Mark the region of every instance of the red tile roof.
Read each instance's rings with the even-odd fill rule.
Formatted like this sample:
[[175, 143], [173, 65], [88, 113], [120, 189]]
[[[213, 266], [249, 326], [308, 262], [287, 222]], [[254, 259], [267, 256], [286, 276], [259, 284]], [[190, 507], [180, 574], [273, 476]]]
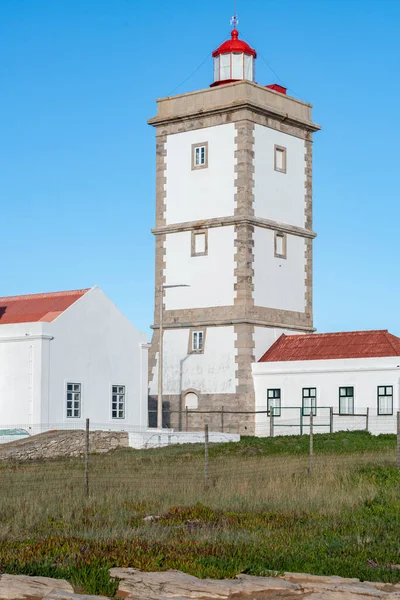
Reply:
[[315, 360], [357, 358], [379, 357], [400, 356], [400, 339], [385, 330], [344, 332], [333, 333], [296, 335], [289, 335], [282, 334], [278, 340], [272, 345], [258, 362], [294, 361]]
[[88, 289], [30, 295], [6, 297], [0, 298], [0, 324], [10, 324], [30, 322], [51, 322], [88, 291]]

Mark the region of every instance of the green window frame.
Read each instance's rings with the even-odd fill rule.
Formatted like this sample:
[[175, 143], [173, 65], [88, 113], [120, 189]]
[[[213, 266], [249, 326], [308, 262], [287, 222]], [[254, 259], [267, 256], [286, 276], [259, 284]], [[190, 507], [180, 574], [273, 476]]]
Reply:
[[388, 415], [393, 415], [393, 386], [382, 385], [377, 387], [377, 413], [379, 416]]
[[343, 386], [339, 388], [339, 414], [341, 415], [354, 414], [354, 386]]
[[281, 417], [281, 388], [272, 388], [267, 390], [267, 411], [273, 411], [273, 417]]
[[312, 412], [313, 417], [317, 415], [317, 391], [315, 387], [309, 388], [302, 388], [302, 412], [303, 416], [310, 416], [311, 412]]

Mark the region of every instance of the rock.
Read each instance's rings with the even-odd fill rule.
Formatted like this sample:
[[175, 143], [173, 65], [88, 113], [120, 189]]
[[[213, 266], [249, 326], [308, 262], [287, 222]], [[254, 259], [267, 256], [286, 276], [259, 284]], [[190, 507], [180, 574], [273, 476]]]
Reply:
[[58, 590], [54, 590], [56, 591], [51, 592], [47, 595], [46, 595], [44, 600], [102, 600], [109, 600], [107, 597], [81, 594], [69, 593], [64, 591]]
[[67, 593], [73, 593], [74, 591], [71, 585], [65, 580], [42, 577], [33, 577], [22, 575], [10, 575], [4, 574], [0, 576], [0, 600], [23, 600], [29, 597], [29, 599], [36, 598], [42, 599], [48, 594], [57, 589]]
[[206, 598], [218, 600], [228, 598], [233, 594], [261, 592], [267, 589], [274, 592], [283, 591], [300, 591], [300, 585], [286, 581], [280, 578], [266, 578], [260, 577], [238, 578], [230, 580], [222, 580], [200, 579], [178, 571], [174, 571], [146, 573], [132, 568], [114, 568], [110, 570], [110, 576], [120, 579], [118, 597], [145, 598], [152, 600], [159, 600], [167, 598]]
[[400, 586], [383, 583], [361, 582], [357, 579], [328, 576], [318, 576], [299, 573], [288, 573], [278, 577], [256, 577], [242, 574], [231, 580], [220, 580], [200, 579], [178, 571], [147, 573], [131, 568], [114, 568], [110, 570], [110, 575], [120, 580], [117, 596], [131, 600], [166, 600], [170, 598], [177, 600], [201, 599], [205, 600], [349, 600], [400, 600]]
[[152, 521], [160, 519], [160, 516], [154, 516], [150, 515], [143, 518], [143, 522], [152, 522]]

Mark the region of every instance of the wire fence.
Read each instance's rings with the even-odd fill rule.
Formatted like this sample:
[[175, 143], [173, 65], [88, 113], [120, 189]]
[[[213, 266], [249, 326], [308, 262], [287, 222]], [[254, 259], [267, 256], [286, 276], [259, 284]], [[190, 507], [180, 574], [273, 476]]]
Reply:
[[[186, 409], [176, 410], [164, 405], [163, 410], [163, 427], [171, 427], [178, 431], [190, 431], [203, 430], [204, 424], [208, 424], [210, 428], [221, 432], [263, 436], [294, 435], [301, 435], [308, 432], [310, 408], [299, 406], [284, 406], [270, 410], [247, 411], [229, 410], [223, 406], [209, 410]], [[355, 413], [339, 413], [337, 407], [329, 406], [319, 406], [313, 410], [314, 424], [319, 433], [331, 433], [345, 430], [354, 431], [364, 430], [377, 435], [383, 433], [396, 433], [396, 414], [380, 414], [369, 407], [360, 407]], [[157, 411], [151, 407], [149, 411], [149, 427], [157, 428]]]
[[[0, 431], [0, 499], [4, 500], [22, 493], [36, 495], [39, 489], [47, 498], [59, 492], [89, 497], [96, 493], [113, 494], [122, 489], [122, 496], [144, 498], [148, 501], [166, 496], [180, 501], [199, 498], [211, 490], [217, 490], [221, 497], [230, 494], [244, 498], [262, 493], [257, 482], [264, 481], [269, 494], [275, 483], [281, 489], [286, 475], [302, 478], [332, 468], [330, 451], [339, 451], [335, 462], [340, 470], [370, 461], [390, 463], [400, 468], [400, 412], [393, 417], [397, 437], [362, 438], [354, 445], [352, 435], [336, 438], [334, 431], [335, 415], [331, 408], [321, 409], [316, 414], [298, 414], [299, 424], [286, 423], [281, 411], [276, 415], [262, 411], [258, 416], [268, 417], [268, 439], [244, 438], [238, 445], [239, 435], [226, 432], [221, 413], [221, 431], [213, 431], [207, 422], [201, 432], [183, 432], [142, 430], [131, 427], [121, 428], [92, 423], [88, 419], [76, 428], [69, 424], [54, 424], [50, 426], [11, 426]], [[324, 445], [314, 445], [316, 433], [326, 433]], [[297, 433], [283, 440], [277, 432], [287, 430]], [[360, 416], [365, 431], [368, 422], [368, 413]]]
[[[333, 512], [342, 506], [349, 508], [371, 497], [371, 480], [354, 475], [364, 470], [383, 467], [400, 468], [400, 413], [395, 417], [397, 436], [371, 436], [364, 431], [329, 433], [330, 422], [325, 419], [332, 414], [303, 415], [303, 434], [284, 437], [274, 434], [281, 429], [276, 423], [273, 438], [240, 437], [235, 434], [213, 430], [207, 422], [199, 432], [178, 432], [114, 428], [89, 421], [76, 425], [54, 424], [45, 432], [43, 426], [29, 427], [22, 425], [0, 430], [3, 439], [12, 438], [9, 442], [0, 444], [0, 535], [11, 537], [51, 535], [129, 536], [133, 528], [142, 535], [147, 536], [146, 522], [160, 520], [159, 537], [167, 535], [163, 527], [170, 517], [179, 520], [186, 507], [207, 506], [213, 509], [245, 511], [273, 510], [290, 512], [319, 510]], [[198, 522], [190, 516], [184, 518], [185, 527], [199, 528]]]

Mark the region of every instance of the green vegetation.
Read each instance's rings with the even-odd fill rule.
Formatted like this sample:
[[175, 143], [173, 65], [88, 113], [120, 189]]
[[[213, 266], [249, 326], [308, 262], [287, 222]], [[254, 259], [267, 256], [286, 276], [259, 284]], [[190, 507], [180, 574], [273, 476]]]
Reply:
[[[238, 572], [260, 575], [276, 571], [298, 571], [346, 576], [376, 581], [400, 582], [400, 571], [392, 566], [400, 563], [399, 529], [400, 525], [400, 472], [395, 466], [395, 435], [372, 436], [364, 432], [343, 433], [314, 435], [314, 461], [312, 475], [307, 474], [309, 437], [282, 437], [271, 439], [244, 438], [240, 443], [211, 446], [208, 489], [204, 489], [203, 447], [199, 445], [142, 451], [124, 450], [90, 457], [90, 498], [84, 496], [82, 459], [72, 459], [38, 464], [0, 465], [0, 571], [60, 577], [70, 580], [77, 590], [111, 596], [116, 592], [117, 582], [109, 580], [108, 569], [114, 566], [130, 566], [148, 570], [179, 569], [200, 577], [234, 577]], [[149, 514], [155, 518], [144, 521]]]

